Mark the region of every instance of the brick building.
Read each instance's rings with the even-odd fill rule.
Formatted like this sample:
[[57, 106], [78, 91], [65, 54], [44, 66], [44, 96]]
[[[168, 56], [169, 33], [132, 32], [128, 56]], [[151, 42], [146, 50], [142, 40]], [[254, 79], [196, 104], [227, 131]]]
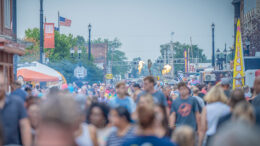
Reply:
[[0, 0], [0, 70], [4, 75], [7, 82], [8, 83], [5, 88], [9, 89], [11, 83], [14, 79], [14, 74], [13, 67], [14, 63], [13, 62], [13, 58], [15, 54], [19, 55], [23, 55], [25, 53], [23, 45], [17, 43], [16, 34], [16, 0]]
[[[95, 44], [91, 44], [91, 54], [94, 58], [94, 62], [99, 68], [104, 69], [106, 68], [107, 58], [108, 48], [108, 44], [106, 43], [93, 43]], [[88, 51], [88, 48], [87, 49]]]
[[[247, 56], [255, 56], [256, 52], [260, 52], [260, 0], [233, 0], [232, 4], [234, 5], [235, 11], [235, 17], [234, 21], [235, 29], [234, 29], [236, 32], [236, 24], [237, 18], [240, 18], [241, 20], [242, 37], [243, 41], [244, 55]], [[237, 33], [235, 32], [234, 32], [235, 34]]]

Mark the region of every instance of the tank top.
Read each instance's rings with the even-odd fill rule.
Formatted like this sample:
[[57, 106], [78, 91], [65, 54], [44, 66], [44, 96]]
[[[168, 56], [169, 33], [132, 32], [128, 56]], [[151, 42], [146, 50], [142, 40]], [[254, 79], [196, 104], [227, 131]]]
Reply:
[[90, 135], [89, 131], [88, 126], [86, 123], [82, 123], [81, 125], [82, 129], [82, 134], [76, 138], [76, 142], [78, 146], [93, 146], [93, 145]]
[[221, 102], [213, 102], [215, 103], [211, 103], [206, 106], [207, 116], [207, 124], [208, 128], [206, 134], [208, 135], [206, 136], [211, 136], [215, 134], [216, 132], [216, 128], [219, 118], [229, 113], [230, 113], [230, 107], [227, 105]]

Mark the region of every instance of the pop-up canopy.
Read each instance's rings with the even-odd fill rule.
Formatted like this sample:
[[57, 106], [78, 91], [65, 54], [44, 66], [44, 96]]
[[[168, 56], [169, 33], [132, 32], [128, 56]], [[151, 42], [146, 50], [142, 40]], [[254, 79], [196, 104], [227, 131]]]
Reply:
[[32, 64], [27, 66], [18, 68], [17, 72], [17, 76], [18, 78], [22, 77], [24, 81], [29, 81], [44, 82], [48, 82], [61, 81], [62, 79], [62, 75], [61, 77], [60, 73], [53, 69], [49, 67], [38, 62], [32, 62]]

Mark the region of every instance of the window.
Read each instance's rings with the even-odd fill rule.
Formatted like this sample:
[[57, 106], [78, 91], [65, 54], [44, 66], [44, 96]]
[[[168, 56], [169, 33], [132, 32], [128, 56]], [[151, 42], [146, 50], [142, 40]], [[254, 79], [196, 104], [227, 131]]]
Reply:
[[4, 26], [7, 28], [11, 29], [11, 8], [10, 1], [12, 0], [4, 0]]

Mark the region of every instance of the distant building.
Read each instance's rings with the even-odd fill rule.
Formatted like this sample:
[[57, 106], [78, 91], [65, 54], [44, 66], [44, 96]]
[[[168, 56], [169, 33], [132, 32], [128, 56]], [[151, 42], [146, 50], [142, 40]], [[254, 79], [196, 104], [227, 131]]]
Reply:
[[5, 88], [7, 89], [11, 86], [10, 85], [14, 79], [14, 75], [13, 66], [14, 66], [13, 57], [15, 54], [20, 55], [24, 55], [25, 53], [23, 45], [22, 45], [16, 41], [16, 0], [0, 0], [0, 72], [3, 72], [4, 75], [6, 80], [7, 84]]
[[233, 0], [232, 4], [234, 5], [235, 11], [235, 19], [234, 25], [235, 25], [234, 29], [235, 31], [234, 36], [236, 36], [236, 24], [237, 18], [240, 18], [241, 20], [242, 37], [243, 43], [244, 55], [247, 56], [255, 56], [256, 52], [260, 52], [260, 0]]
[[105, 69], [107, 62], [108, 45], [107, 43], [106, 43], [94, 43], [96, 44], [91, 44], [91, 54], [94, 58], [94, 63], [101, 69]]

